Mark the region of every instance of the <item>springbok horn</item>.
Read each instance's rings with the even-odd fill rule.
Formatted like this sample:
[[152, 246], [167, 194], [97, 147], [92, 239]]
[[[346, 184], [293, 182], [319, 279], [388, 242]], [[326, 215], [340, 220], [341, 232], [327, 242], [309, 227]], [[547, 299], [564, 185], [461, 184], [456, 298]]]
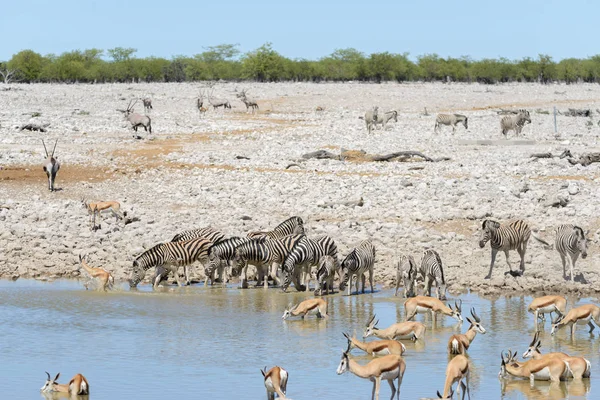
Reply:
[[47, 159], [48, 155], [47, 151], [44, 140], [42, 138], [42, 142], [45, 150], [45, 156]]
[[58, 141], [58, 137], [55, 142], [55, 143], [52, 153], [51, 157], [53, 158], [54, 157], [55, 149]]
[[476, 322], [480, 323], [481, 322], [480, 318], [477, 314], [474, 308], [475, 307], [472, 307], [471, 312], [472, 315], [476, 321]]
[[44, 372], [47, 374], [48, 380], [51, 380], [50, 374], [46, 371]]
[[375, 315], [373, 315], [367, 324], [367, 326], [370, 326], [371, 324], [374, 320], [375, 319]]
[[534, 346], [539, 336], [539, 332], [536, 332], [534, 335], [533, 339], [530, 344], [530, 347]]

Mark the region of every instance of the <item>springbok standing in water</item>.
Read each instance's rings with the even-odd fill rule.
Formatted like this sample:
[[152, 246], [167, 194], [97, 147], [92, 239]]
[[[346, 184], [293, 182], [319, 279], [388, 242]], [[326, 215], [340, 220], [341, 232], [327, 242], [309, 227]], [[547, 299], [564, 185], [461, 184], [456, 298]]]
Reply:
[[57, 381], [60, 375], [59, 372], [53, 380], [50, 375], [47, 371], [47, 380], [44, 385], [41, 389], [41, 392], [48, 393], [55, 392], [64, 393], [68, 393], [74, 395], [88, 395], [90, 387], [86, 378], [82, 374], [77, 374], [70, 380], [68, 384], [58, 384]]
[[46, 159], [43, 166], [43, 169], [46, 174], [48, 178], [49, 186], [49, 191], [55, 191], [54, 186], [56, 175], [60, 168], [60, 164], [56, 158], [54, 158], [55, 149], [57, 144], [58, 139], [57, 138], [52, 152], [49, 157], [45, 143], [43, 139], [42, 141], [45, 152]]
[[274, 367], [267, 371], [267, 367], [265, 366], [264, 370], [260, 370], [264, 378], [264, 384], [267, 390], [267, 400], [274, 400], [275, 396], [275, 393], [277, 393], [280, 399], [286, 399], [286, 392], [288, 377], [288, 372], [284, 369], [278, 366], [274, 366]]

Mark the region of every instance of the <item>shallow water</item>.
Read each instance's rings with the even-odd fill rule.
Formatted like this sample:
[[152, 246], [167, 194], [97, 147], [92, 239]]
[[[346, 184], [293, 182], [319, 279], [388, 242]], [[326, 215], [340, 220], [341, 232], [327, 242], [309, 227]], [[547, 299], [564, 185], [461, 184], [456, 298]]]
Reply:
[[[77, 373], [83, 373], [90, 381], [91, 399], [137, 398], [152, 399], [244, 398], [250, 399], [265, 398], [260, 368], [277, 364], [289, 370], [288, 396], [294, 400], [319, 398], [344, 399], [370, 399], [371, 383], [348, 373], [338, 377], [336, 369], [347, 343], [341, 332], [362, 334], [366, 321], [376, 313], [380, 329], [404, 318], [403, 299], [393, 298], [393, 289], [351, 297], [336, 295], [328, 297], [330, 319], [318, 321], [312, 314], [305, 320], [280, 320], [286, 304], [311, 296], [297, 293], [282, 294], [278, 290], [192, 287], [167, 289], [153, 293], [144, 285], [135, 293], [123, 287], [108, 294], [85, 290], [75, 281], [40, 282], [27, 279], [14, 282], [0, 281], [0, 391], [2, 398], [19, 399], [43, 398], [38, 391], [45, 381], [45, 370], [53, 375], [61, 371], [61, 384]], [[526, 297], [484, 299], [474, 295], [463, 295], [463, 315], [474, 305], [488, 334], [477, 336], [469, 351], [471, 362], [471, 393], [473, 399], [495, 399], [598, 398], [600, 393], [599, 329], [591, 337], [585, 327], [579, 327], [573, 342], [565, 329], [552, 338], [548, 321], [542, 337], [542, 352], [559, 351], [587, 357], [592, 362], [592, 378], [581, 383], [562, 384], [557, 388], [540, 381], [531, 389], [528, 381], [500, 381], [498, 375], [501, 351], [510, 347], [522, 355], [533, 336], [533, 317], [525, 311], [531, 299]], [[452, 318], [440, 317], [434, 330], [430, 318], [418, 317], [428, 328], [423, 344], [405, 341], [407, 367], [401, 390], [401, 398], [412, 399], [435, 396], [435, 392], [443, 389], [447, 361], [446, 346], [449, 336], [461, 329]], [[370, 359], [355, 348], [353, 355], [362, 365]], [[380, 399], [389, 399], [391, 389], [383, 382]], [[468, 327], [466, 322], [462, 326], [463, 334]]]

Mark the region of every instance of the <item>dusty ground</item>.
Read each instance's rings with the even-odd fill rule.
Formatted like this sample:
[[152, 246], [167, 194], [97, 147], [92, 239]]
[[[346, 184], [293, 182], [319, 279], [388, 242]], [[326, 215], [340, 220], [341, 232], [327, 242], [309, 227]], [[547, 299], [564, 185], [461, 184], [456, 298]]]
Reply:
[[[365, 238], [372, 238], [377, 247], [376, 279], [389, 286], [395, 278], [395, 259], [402, 253], [411, 253], [418, 261], [424, 248], [433, 247], [441, 253], [450, 287], [490, 293], [505, 291], [559, 291], [592, 292], [600, 290], [598, 234], [600, 230], [597, 202], [600, 186], [598, 166], [580, 167], [559, 159], [530, 160], [530, 153], [570, 149], [573, 154], [598, 150], [600, 133], [596, 119], [558, 116], [559, 134], [555, 135], [552, 115], [537, 112], [570, 107], [600, 109], [600, 85], [547, 86], [524, 84], [490, 86], [451, 84], [250, 84], [245, 86], [259, 102], [260, 113], [249, 115], [234, 93], [240, 85], [220, 84], [215, 92], [231, 101], [233, 110], [211, 110], [201, 119], [194, 108], [199, 85], [183, 84], [111, 84], [107, 85], [14, 85], [11, 91], [0, 85], [0, 220], [0, 275], [6, 278], [76, 276], [77, 254], [87, 254], [91, 264], [111, 270], [119, 281], [127, 278], [134, 255], [184, 229], [213, 225], [229, 235], [244, 235], [248, 230], [269, 229], [293, 214], [304, 218], [309, 235], [328, 234], [335, 239], [342, 255]], [[558, 253], [530, 240], [524, 278], [503, 274], [509, 269], [499, 253], [492, 280], [483, 280], [489, 266], [490, 250], [478, 248], [479, 227], [486, 216], [505, 221], [523, 217], [547, 240], [554, 241], [553, 228], [560, 223], [575, 223], [590, 231], [589, 257], [577, 263], [575, 285], [564, 281]], [[285, 168], [306, 153], [320, 149], [338, 153], [340, 149], [363, 150], [375, 155], [415, 149], [431, 157], [451, 157], [450, 161], [430, 163], [420, 161], [379, 163], [320, 160], [300, 161], [300, 167]], [[116, 200], [139, 221], [125, 226], [106, 216], [99, 231], [90, 232], [86, 211], [81, 207], [81, 197], [93, 200]], [[154, 133], [136, 141], [117, 108], [124, 108], [130, 98], [153, 98], [152, 122]], [[532, 118], [519, 141], [502, 139], [497, 108], [529, 108]], [[57, 179], [58, 192], [50, 193], [41, 166], [43, 151], [40, 138], [52, 143], [59, 138], [56, 154], [63, 165]], [[369, 136], [360, 117], [371, 106], [399, 110], [399, 121]], [[469, 116], [469, 130], [459, 126], [455, 135], [446, 126], [440, 135], [433, 133], [436, 112], [458, 112]], [[21, 131], [14, 128], [28, 122], [48, 124], [48, 133]], [[362, 199], [363, 207], [321, 207], [326, 203]], [[547, 205], [559, 195], [568, 200], [566, 208]], [[513, 267], [518, 268], [518, 254], [511, 252]], [[317, 105], [326, 109], [316, 113]]]

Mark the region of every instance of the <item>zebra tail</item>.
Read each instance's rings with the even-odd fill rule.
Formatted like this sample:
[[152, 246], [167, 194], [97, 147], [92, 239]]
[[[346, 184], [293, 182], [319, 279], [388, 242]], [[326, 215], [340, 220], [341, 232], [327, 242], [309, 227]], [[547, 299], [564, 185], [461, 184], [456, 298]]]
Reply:
[[532, 233], [531, 233], [534, 239], [535, 239], [546, 246], [549, 250], [552, 250], [554, 247], [554, 245], [547, 242], [538, 236], [532, 231]]

